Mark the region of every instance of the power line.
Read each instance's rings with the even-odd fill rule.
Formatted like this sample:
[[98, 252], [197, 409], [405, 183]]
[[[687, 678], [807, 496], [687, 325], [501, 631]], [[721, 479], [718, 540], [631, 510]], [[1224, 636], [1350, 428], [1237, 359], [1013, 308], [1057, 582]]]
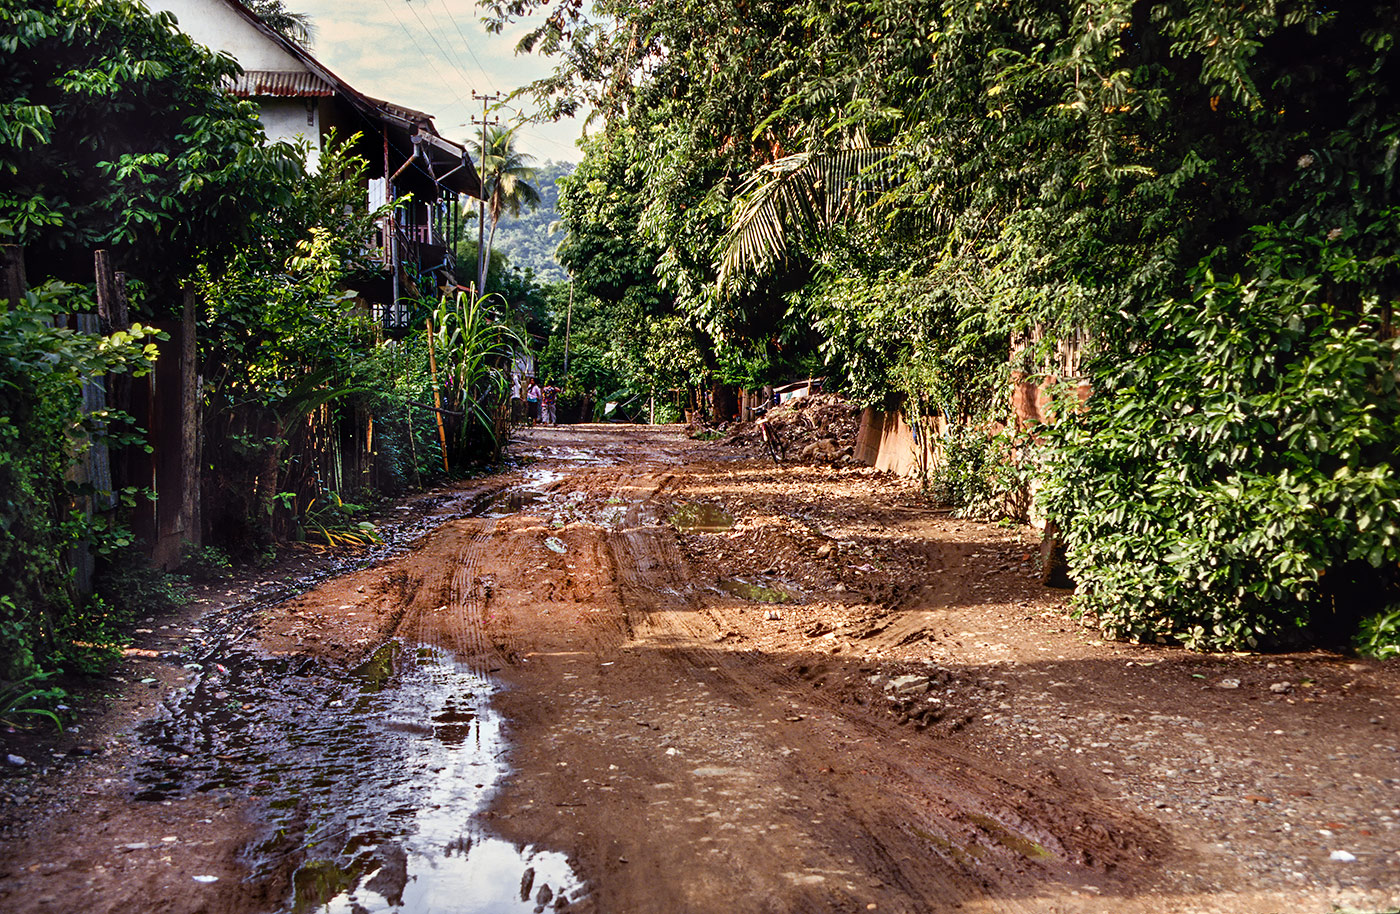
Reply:
[[[464, 81], [470, 83], [472, 79], [465, 70], [448, 52], [437, 38], [434, 30], [430, 28], [410, 1], [407, 5], [409, 10], [422, 27], [442, 55], [444, 60], [457, 71]], [[461, 98], [459, 93], [457, 100]]]
[[516, 128], [526, 135], [530, 137], [533, 142], [542, 142], [570, 152], [577, 152], [576, 147], [572, 147], [546, 136], [532, 129], [527, 125], [522, 125]]
[[[451, 81], [446, 78], [433, 62], [432, 56], [428, 54], [394, 9], [389, 0], [381, 0], [414, 46], [421, 58], [425, 61], [445, 87], [450, 87]], [[463, 92], [458, 92], [452, 100], [453, 103], [463, 101]], [[461, 74], [464, 78], [466, 74]]]
[[468, 40], [458, 24], [456, 18], [447, 5], [447, 0], [440, 0], [448, 19], [452, 24], [462, 42], [462, 46], [474, 61], [478, 70], [491, 88], [493, 92], [498, 90], [488, 71], [477, 56], [472, 48], [472, 44]]

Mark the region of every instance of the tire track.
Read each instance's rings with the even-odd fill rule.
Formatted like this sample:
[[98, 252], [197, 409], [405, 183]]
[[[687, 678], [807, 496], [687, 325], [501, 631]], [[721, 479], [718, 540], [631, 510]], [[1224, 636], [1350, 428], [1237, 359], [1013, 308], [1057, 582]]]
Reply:
[[486, 634], [483, 611], [485, 595], [480, 573], [482, 558], [495, 530], [495, 519], [469, 519], [455, 522], [444, 528], [420, 549], [419, 555], [446, 554], [447, 560], [434, 568], [418, 588], [413, 602], [395, 630], [393, 635], [410, 647], [426, 647], [452, 654], [460, 664], [478, 674], [485, 674], [489, 667], [490, 640]]
[[[787, 720], [827, 717], [820, 726], [843, 730], [871, 747], [807, 757], [804, 762], [864, 783], [861, 789], [829, 792], [829, 804], [845, 811], [828, 830], [830, 845], [856, 848], [863, 867], [911, 898], [925, 898], [930, 905], [981, 894], [991, 885], [1016, 883], [1054, 873], [1070, 880], [1081, 878], [1099, 862], [1149, 856], [1154, 842], [1109, 806], [1051, 784], [1030, 782], [992, 771], [983, 760], [929, 738], [924, 756], [890, 755], [887, 747], [908, 733], [863, 711], [856, 711], [826, 693], [815, 693], [784, 663], [755, 651], [733, 651], [710, 646], [722, 629], [722, 620], [690, 583], [695, 577], [671, 527], [654, 521], [660, 495], [675, 479], [669, 472], [660, 478], [620, 479], [614, 491], [643, 488], [646, 494], [629, 508], [626, 526], [607, 538], [619, 593], [635, 637], [717, 694], [764, 717], [800, 708], [807, 712]], [[776, 737], [807, 742], [796, 732], [816, 722], [774, 727]], [[1035, 910], [1013, 901], [1000, 907], [1004, 911]], [[811, 784], [811, 778], [789, 768], [787, 776]]]

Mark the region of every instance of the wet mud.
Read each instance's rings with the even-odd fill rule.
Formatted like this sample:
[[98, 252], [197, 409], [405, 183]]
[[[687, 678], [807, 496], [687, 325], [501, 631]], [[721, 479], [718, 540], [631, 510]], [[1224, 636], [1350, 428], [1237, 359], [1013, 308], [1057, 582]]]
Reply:
[[[0, 843], [0, 908], [6, 911], [309, 912], [930, 912], [1223, 912], [1374, 910], [1397, 902], [1400, 820], [1394, 732], [1384, 714], [1400, 693], [1397, 670], [1316, 654], [1276, 660], [1196, 657], [1166, 648], [1105, 645], [1066, 618], [1063, 595], [1039, 587], [1029, 536], [948, 518], [900, 481], [864, 470], [782, 466], [660, 429], [533, 429], [517, 446], [518, 467], [496, 484], [422, 499], [389, 522], [385, 546], [265, 587], [148, 658], [135, 727], [113, 734], [96, 759], [66, 776], [72, 788]], [[1316, 832], [1357, 851], [1340, 871]], [[1267, 688], [1286, 668], [1290, 690]]]

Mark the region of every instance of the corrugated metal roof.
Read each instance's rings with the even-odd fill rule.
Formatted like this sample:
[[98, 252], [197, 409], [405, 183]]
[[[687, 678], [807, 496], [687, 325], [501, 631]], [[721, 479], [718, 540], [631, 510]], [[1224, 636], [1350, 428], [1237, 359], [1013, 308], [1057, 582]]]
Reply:
[[328, 97], [334, 95], [334, 89], [330, 83], [307, 71], [280, 71], [250, 70], [232, 78], [230, 88], [233, 93], [241, 97]]

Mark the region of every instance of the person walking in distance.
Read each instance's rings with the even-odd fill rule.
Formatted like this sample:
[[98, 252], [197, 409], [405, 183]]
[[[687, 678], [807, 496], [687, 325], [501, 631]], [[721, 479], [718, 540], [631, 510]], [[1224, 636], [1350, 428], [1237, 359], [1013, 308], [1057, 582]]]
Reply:
[[541, 392], [542, 422], [548, 426], [557, 426], [557, 398], [561, 390], [548, 381]]
[[527, 409], [530, 425], [533, 426], [539, 421], [542, 391], [533, 377], [529, 379], [526, 397]]

